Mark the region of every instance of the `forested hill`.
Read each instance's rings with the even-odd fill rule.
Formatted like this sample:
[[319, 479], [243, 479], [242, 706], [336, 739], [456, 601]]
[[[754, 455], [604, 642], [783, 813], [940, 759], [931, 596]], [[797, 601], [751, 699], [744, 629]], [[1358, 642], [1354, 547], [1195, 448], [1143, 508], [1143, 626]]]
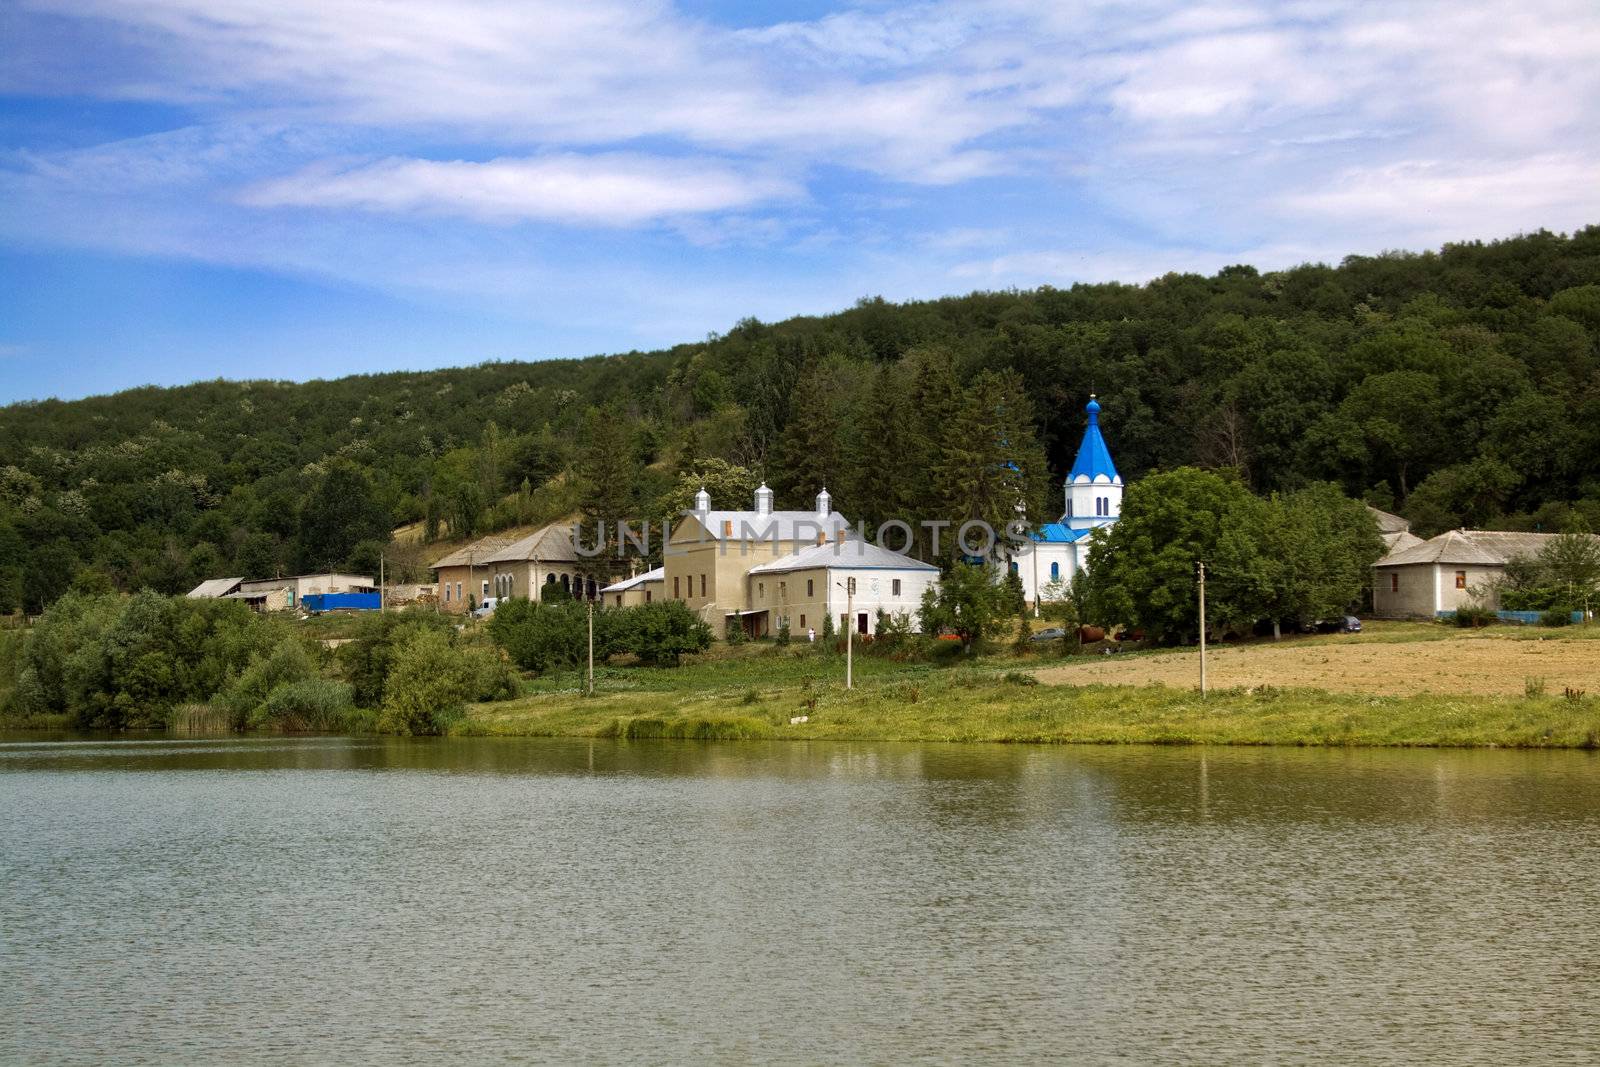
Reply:
[[308, 382], [217, 382], [0, 408], [0, 611], [35, 610], [69, 585], [182, 591], [203, 577], [373, 564], [393, 524], [419, 522], [457, 535], [572, 513], [657, 515], [702, 477], [723, 500], [763, 476], [779, 491], [778, 506], [804, 506], [822, 483], [851, 517], [1002, 515], [1021, 491], [1046, 518], [1060, 512], [1059, 482], [1083, 426], [1082, 403], [1094, 390], [1123, 477], [1184, 464], [1235, 468], [1258, 493], [1325, 479], [1412, 518], [1423, 534], [1455, 524], [1563, 527], [1578, 513], [1600, 521], [1600, 226], [1564, 236], [1547, 233], [1263, 273], [1242, 265], [1208, 277], [1172, 274], [1143, 286], [1107, 284], [973, 295], [898, 305], [870, 299], [834, 316], [738, 324], [728, 334], [661, 352]]

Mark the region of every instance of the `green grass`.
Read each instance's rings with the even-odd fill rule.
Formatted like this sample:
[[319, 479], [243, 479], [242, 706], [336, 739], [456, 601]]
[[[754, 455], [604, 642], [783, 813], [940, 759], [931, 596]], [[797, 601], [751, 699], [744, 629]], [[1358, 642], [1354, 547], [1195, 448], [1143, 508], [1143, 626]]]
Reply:
[[864, 740], [1273, 745], [1600, 747], [1600, 699], [1536, 695], [1508, 698], [1432, 695], [1379, 697], [1296, 690], [1222, 691], [1202, 700], [1195, 691], [1160, 686], [1036, 686], [1018, 665], [1056, 663], [999, 656], [954, 666], [896, 663], [876, 657], [858, 657], [857, 689], [844, 690], [842, 658], [759, 647], [739, 649], [675, 670], [610, 669], [597, 673], [597, 694], [586, 698], [578, 674], [539, 679], [517, 700], [474, 707], [453, 732], [464, 734], [727, 739], [764, 738]]

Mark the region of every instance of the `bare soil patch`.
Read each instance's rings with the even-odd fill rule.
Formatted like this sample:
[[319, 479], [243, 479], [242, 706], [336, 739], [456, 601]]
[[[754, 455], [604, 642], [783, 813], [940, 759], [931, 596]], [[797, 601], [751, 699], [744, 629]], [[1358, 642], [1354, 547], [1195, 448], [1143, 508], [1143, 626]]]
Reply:
[[[1566, 686], [1600, 695], [1600, 642], [1569, 640], [1520, 640], [1475, 635], [1452, 639], [1403, 643], [1286, 643], [1220, 647], [1207, 650], [1208, 682], [1214, 688], [1253, 687], [1308, 688], [1379, 695], [1440, 694], [1524, 695], [1527, 679], [1542, 679], [1548, 693], [1559, 695]], [[1040, 681], [1051, 684], [1165, 685], [1190, 688], [1198, 685], [1198, 651], [1189, 650], [1147, 655], [1104, 656], [1037, 671]]]

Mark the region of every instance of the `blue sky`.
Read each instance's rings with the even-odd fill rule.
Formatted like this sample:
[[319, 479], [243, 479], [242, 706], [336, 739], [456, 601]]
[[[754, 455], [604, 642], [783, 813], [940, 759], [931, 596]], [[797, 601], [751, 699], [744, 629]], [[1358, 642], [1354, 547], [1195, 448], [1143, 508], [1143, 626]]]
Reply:
[[694, 340], [751, 314], [768, 320], [841, 308], [870, 293], [898, 300], [1001, 287], [1147, 278], [1246, 261], [1264, 267], [1600, 222], [1600, 9], [1590, 0], [1521, 0], [1515, 3], [1043, 3], [1033, 0], [844, 3], [626, 0], [7, 0], [0, 24], [0, 402], [219, 377], [309, 378], [364, 371], [612, 352]]

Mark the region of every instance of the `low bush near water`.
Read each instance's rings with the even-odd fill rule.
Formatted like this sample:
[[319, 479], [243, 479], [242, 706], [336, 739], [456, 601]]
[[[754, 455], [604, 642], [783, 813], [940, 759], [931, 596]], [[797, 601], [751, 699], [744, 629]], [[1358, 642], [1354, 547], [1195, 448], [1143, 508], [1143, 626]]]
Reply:
[[709, 740], [741, 740], [769, 738], [773, 736], [773, 727], [769, 723], [747, 716], [713, 717], [694, 715], [664, 717], [644, 716], [617, 719], [599, 732], [599, 736], [628, 740], [647, 739]]
[[319, 677], [309, 677], [302, 680], [281, 685], [273, 689], [264, 703], [251, 718], [249, 725], [254, 728], [268, 727], [291, 732], [329, 732], [348, 729], [353, 708], [352, 688], [349, 684]]

